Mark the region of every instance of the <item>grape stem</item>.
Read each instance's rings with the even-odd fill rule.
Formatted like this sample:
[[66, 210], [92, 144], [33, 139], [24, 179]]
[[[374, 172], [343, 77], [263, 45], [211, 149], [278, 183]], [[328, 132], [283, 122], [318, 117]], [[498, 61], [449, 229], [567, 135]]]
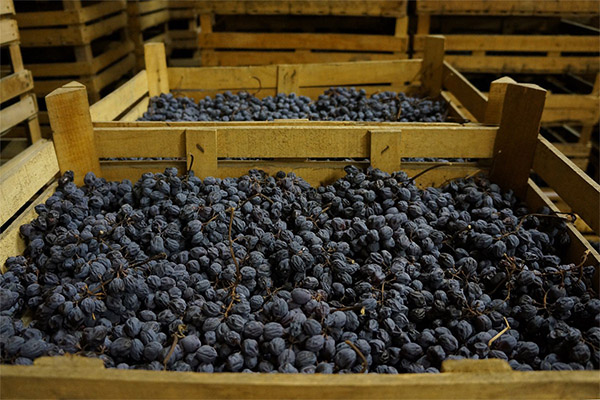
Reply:
[[366, 358], [357, 346], [349, 340], [346, 340], [345, 343], [347, 344], [358, 354], [362, 361], [362, 368], [360, 373], [364, 373], [367, 369], [368, 365], [367, 359]]

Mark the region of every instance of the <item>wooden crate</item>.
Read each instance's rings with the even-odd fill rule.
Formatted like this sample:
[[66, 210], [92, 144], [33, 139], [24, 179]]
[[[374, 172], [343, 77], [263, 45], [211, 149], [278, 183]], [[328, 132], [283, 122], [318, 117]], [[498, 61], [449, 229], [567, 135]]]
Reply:
[[588, 17], [600, 15], [600, 2], [596, 0], [573, 1], [569, 0], [537, 1], [440, 1], [418, 0], [416, 8], [417, 18], [417, 33], [414, 38], [414, 50], [417, 55], [423, 50], [423, 36], [432, 33], [440, 33], [445, 35], [447, 39], [446, 49], [449, 61], [461, 72], [508, 73], [597, 73], [600, 69], [600, 37], [598, 29], [562, 18], [582, 16]]
[[[202, 66], [229, 65], [258, 65], [284, 63], [306, 63], [407, 58], [408, 42], [407, 0], [267, 0], [249, 1], [227, 0], [204, 0], [195, 2], [200, 16], [200, 32], [198, 36]], [[339, 33], [334, 30], [328, 33], [306, 32], [320, 18], [325, 16], [352, 17], [384, 17], [392, 19], [396, 26], [389, 33], [380, 35]], [[217, 31], [214, 18], [220, 15], [241, 15], [243, 20], [254, 19], [259, 25], [258, 32], [237, 32], [233, 30]], [[301, 33], [265, 29], [264, 18], [274, 15], [291, 17], [296, 16], [313, 16], [303, 21]], [[328, 23], [329, 28], [337, 24]]]
[[2, 75], [0, 82], [0, 164], [13, 157], [29, 145], [29, 143], [38, 141], [41, 137], [40, 127], [38, 119], [38, 108], [35, 95], [33, 91], [34, 86], [31, 71], [24, 68], [21, 54], [19, 29], [15, 16], [14, 6], [12, 0], [0, 0], [0, 46], [8, 53], [2, 61], [7, 73]]
[[[548, 76], [524, 75], [516, 76], [520, 82], [536, 83], [549, 90], [542, 118], [543, 134], [561, 151], [583, 170], [587, 169], [591, 148], [591, 139], [593, 127], [600, 121], [600, 74], [596, 74], [594, 82], [590, 82], [578, 76], [570, 75], [552, 75]], [[479, 88], [486, 88], [493, 79], [494, 74], [483, 75], [479, 74], [470, 74], [467, 78]], [[484, 92], [485, 97], [489, 94]]]
[[169, 42], [169, 35], [168, 25], [170, 17], [167, 0], [151, 0], [147, 1], [137, 0], [128, 0], [127, 5], [128, 23], [129, 35], [135, 45], [136, 67], [136, 72], [144, 68], [144, 57], [143, 44], [151, 42]]
[[[485, 97], [451, 66], [443, 61], [443, 38], [432, 36], [424, 59], [311, 64], [299, 64], [235, 67], [167, 68], [164, 46], [155, 43], [146, 45], [146, 68], [125, 84], [91, 107], [92, 118], [96, 122], [119, 121], [132, 124], [147, 110], [150, 97], [166, 93], [189, 96], [196, 100], [228, 90], [236, 91], [245, 90], [259, 97], [272, 96], [281, 92], [308, 96], [315, 98], [331, 86], [362, 87], [370, 94], [378, 91], [393, 90], [437, 98], [441, 96], [449, 102], [449, 120], [456, 121], [477, 118], [481, 120], [485, 118]], [[226, 124], [224, 122], [198, 123], [135, 122], [141, 126], [196, 125]]]
[[[138, 178], [142, 172], [161, 170], [174, 165], [185, 171], [194, 155], [193, 171], [199, 176], [239, 176], [251, 168], [293, 171], [313, 184], [330, 182], [344, 174], [342, 167], [348, 162], [312, 160], [343, 157], [365, 159], [356, 164], [374, 166], [388, 171], [404, 169], [411, 177], [429, 167], [429, 163], [403, 163], [401, 157], [457, 157], [485, 159], [488, 163], [445, 164], [419, 177], [420, 185], [439, 185], [447, 180], [482, 171], [505, 189], [511, 189], [534, 210], [545, 205], [556, 211], [555, 206], [529, 177], [531, 169], [543, 177], [584, 220], [597, 230], [600, 210], [600, 186], [591, 180], [543, 138], [537, 137], [546, 92], [538, 87], [507, 82], [499, 82], [486, 104], [486, 111], [497, 124], [401, 124], [385, 127], [366, 124], [339, 124], [335, 127], [319, 124], [310, 126], [270, 123], [192, 127], [107, 127], [91, 121], [84, 86], [73, 83], [50, 94], [47, 99], [55, 141], [37, 141], [21, 158], [2, 167], [0, 185], [3, 204], [0, 223], [17, 216], [0, 237], [1, 264], [8, 256], [22, 252], [25, 245], [18, 232], [20, 225], [35, 217], [34, 206], [44, 201], [55, 189], [57, 173], [70, 169], [75, 171], [76, 181], [81, 184], [84, 172], [91, 170], [108, 179]], [[358, 375], [210, 374], [104, 369], [101, 360], [71, 357], [37, 359], [33, 366], [3, 366], [0, 372], [0, 389], [6, 398], [48, 397], [59, 398], [81, 397], [92, 398], [235, 398], [311, 398], [334, 399], [372, 398], [532, 398], [598, 398], [598, 371], [556, 371], [514, 372], [503, 360], [465, 360], [444, 362], [442, 374]], [[563, 256], [565, 260], [596, 265], [600, 264], [600, 256], [571, 224], [567, 224], [572, 243]], [[108, 161], [107, 158], [148, 157], [177, 157], [173, 160]], [[246, 161], [224, 160], [237, 157], [257, 157]], [[17, 212], [24, 204], [30, 204], [23, 212]]]
[[194, 2], [186, 0], [170, 0], [168, 3], [170, 16], [169, 27], [169, 39], [170, 41], [168, 51], [170, 54], [168, 61], [170, 66], [182, 67], [187, 66], [200, 66], [200, 53], [198, 43], [198, 35], [200, 31], [200, 23], [199, 12]]
[[[92, 2], [88, 4], [80, 0], [66, 0], [55, 2], [37, 0], [33, 2], [18, 2], [16, 17], [21, 28], [21, 40], [25, 64], [32, 72], [36, 83], [35, 92], [39, 97], [43, 97], [55, 89], [75, 79], [85, 84], [88, 88], [91, 101], [97, 101], [101, 96], [101, 91], [124, 75], [132, 71], [135, 63], [135, 57], [132, 53], [134, 45], [128, 38], [126, 5], [124, 0]], [[34, 11], [41, 8], [45, 11]]]

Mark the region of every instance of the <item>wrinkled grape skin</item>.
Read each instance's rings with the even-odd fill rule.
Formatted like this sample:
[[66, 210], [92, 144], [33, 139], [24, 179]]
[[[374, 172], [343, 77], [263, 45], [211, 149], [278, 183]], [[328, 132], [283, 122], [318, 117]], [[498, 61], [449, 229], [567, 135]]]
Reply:
[[[58, 356], [70, 353], [99, 358], [110, 368], [211, 372], [341, 373], [439, 373], [443, 360], [466, 358], [500, 358], [519, 371], [598, 369], [600, 340], [600, 301], [593, 289], [594, 268], [564, 264], [558, 256], [569, 241], [564, 223], [542, 208], [534, 217], [510, 192], [504, 192], [483, 177], [455, 180], [441, 188], [418, 189], [403, 171], [391, 175], [371, 168], [364, 170], [348, 166], [345, 178], [315, 189], [292, 173], [270, 176], [256, 169], [237, 179], [196, 178], [192, 173], [178, 177], [176, 169], [144, 174], [138, 182], [108, 182], [88, 173], [81, 188], [74, 186], [72, 172], [60, 178], [57, 192], [35, 209], [39, 217], [20, 228], [28, 246], [24, 255], [7, 259], [6, 273], [0, 276], [0, 353], [3, 363], [28, 365], [41, 356]], [[27, 327], [20, 319], [27, 311], [33, 319]]]

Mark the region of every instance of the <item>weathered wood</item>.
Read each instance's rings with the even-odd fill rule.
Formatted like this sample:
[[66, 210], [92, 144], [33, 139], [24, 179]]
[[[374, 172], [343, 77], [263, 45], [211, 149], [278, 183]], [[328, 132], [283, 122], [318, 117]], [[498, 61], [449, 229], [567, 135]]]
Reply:
[[546, 95], [546, 91], [535, 85], [524, 85], [508, 84], [504, 101], [502, 114], [494, 148], [494, 155], [493, 162], [490, 172], [490, 179], [496, 182], [505, 190], [512, 189], [517, 196], [523, 199], [527, 191], [527, 184], [532, 164]]
[[485, 56], [446, 55], [445, 59], [457, 69], [464, 72], [481, 73], [531, 73], [535, 74], [542, 73], [563, 73], [566, 71], [579, 74], [596, 73], [600, 64], [600, 57], [596, 56], [576, 56], [562, 57], [528, 56], [493, 55]]
[[191, 68], [168, 68], [168, 79], [171, 90], [211, 88], [212, 89], [227, 89], [236, 88], [250, 90], [255, 90], [261, 88], [275, 88], [277, 84], [277, 66], [252, 66], [248, 67], [213, 67]]
[[549, 142], [545, 138], [540, 137], [536, 148], [533, 166], [534, 171], [567, 202], [574, 212], [580, 215], [587, 224], [590, 225], [595, 232], [600, 232], [600, 185], [584, 172], [574, 165], [566, 156], [561, 153]]
[[423, 58], [422, 71], [422, 80], [423, 94], [430, 97], [435, 98], [439, 96], [441, 91], [442, 85], [444, 54], [444, 42], [445, 40], [443, 36], [428, 36], [425, 50]]
[[86, 88], [77, 82], [73, 82], [50, 93], [45, 99], [50, 119], [50, 124], [52, 128], [54, 141], [61, 173], [71, 170], [75, 173], [75, 183], [81, 185], [87, 172], [92, 172], [100, 177], [100, 166], [94, 142], [93, 128], [89, 111], [89, 107]]
[[32, 95], [28, 95], [19, 102], [0, 110], [0, 132], [3, 132], [30, 118], [34, 117], [37, 113], [37, 109], [34, 96]]
[[184, 131], [186, 156], [188, 167], [198, 176], [203, 178], [217, 175], [217, 164], [218, 142], [216, 129], [188, 129]]
[[501, 16], [508, 15], [557, 16], [576, 15], [586, 17], [593, 15], [598, 15], [599, 12], [597, 0], [559, 0], [547, 1], [525, 0], [504, 0], [500, 1], [480, 0], [458, 1], [430, 0], [418, 0], [416, 10], [417, 14], [452, 15], [494, 15]]
[[147, 96], [141, 100], [127, 112], [124, 116], [119, 119], [121, 121], [135, 121], [139, 118], [148, 110], [149, 102], [149, 97]]
[[148, 91], [150, 96], [157, 96], [163, 93], [169, 93], [169, 78], [167, 70], [165, 47], [163, 43], [149, 43], [144, 46], [145, 58], [148, 86]]
[[369, 157], [372, 167], [380, 169], [389, 173], [400, 170], [402, 154], [401, 149], [402, 132], [398, 131], [384, 130], [382, 129], [369, 131], [370, 137], [370, 155]]
[[0, 3], [0, 15], [13, 14], [15, 13], [14, 6], [12, 0], [1, 0]]
[[2, 19], [0, 22], [0, 45], [4, 46], [5, 44], [19, 40], [19, 33], [16, 21], [12, 19]]
[[284, 93], [288, 94], [297, 92], [299, 87], [299, 82], [298, 72], [296, 66], [292, 65], [277, 65], [277, 87], [276, 89], [277, 93]]
[[489, 124], [498, 125], [501, 120], [503, 108], [507, 87], [510, 84], [517, 84], [511, 77], [502, 77], [492, 82], [490, 86], [490, 91], [488, 95], [487, 104], [482, 122]]
[[10, 160], [5, 164], [0, 167], [0, 203], [3, 205], [0, 208], [0, 226], [6, 222], [28, 201], [46, 184], [58, 173], [58, 164], [57, 159], [52, 142], [45, 140], [39, 140], [16, 157]]
[[126, 83], [104, 98], [90, 107], [90, 112], [92, 121], [109, 121], [115, 119], [134, 104], [141, 98], [148, 93], [148, 80], [146, 70], [142, 70]]
[[485, 113], [487, 98], [459, 72], [448, 63], [444, 61], [443, 68], [443, 77], [442, 79], [443, 87], [451, 92], [458, 100], [475, 117], [477, 121], [482, 121]]

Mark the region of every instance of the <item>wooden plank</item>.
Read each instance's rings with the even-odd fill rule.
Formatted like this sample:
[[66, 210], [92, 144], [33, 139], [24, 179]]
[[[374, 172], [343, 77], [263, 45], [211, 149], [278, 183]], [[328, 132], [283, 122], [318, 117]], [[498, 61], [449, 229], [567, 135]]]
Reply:
[[284, 93], [288, 94], [297, 92], [299, 87], [299, 78], [297, 68], [299, 68], [295, 65], [277, 65], [277, 87], [276, 89], [277, 93]]
[[28, 95], [18, 102], [10, 106], [0, 110], [0, 132], [3, 132], [32, 117], [36, 115], [37, 109], [34, 95]]
[[80, 23], [86, 23], [117, 12], [126, 10], [126, 4], [125, 0], [114, 0], [116, 1], [105, 2], [101, 2], [88, 6], [81, 7], [78, 11]]
[[586, 57], [582, 56], [556, 57], [532, 56], [510, 56], [506, 55], [496, 56], [476, 56], [446, 55], [445, 59], [457, 69], [464, 72], [483, 73], [562, 73], [567, 71], [578, 74], [597, 73], [599, 69], [600, 61], [600, 57], [592, 56]]
[[502, 77], [492, 82], [490, 86], [490, 92], [488, 95], [487, 108], [486, 106], [483, 122], [487, 124], [498, 125], [501, 121], [506, 93], [507, 88], [509, 84], [517, 84], [511, 77]]
[[474, 116], [476, 121], [482, 121], [485, 113], [487, 98], [458, 71], [444, 60], [443, 67], [443, 74], [442, 83], [444, 88], [450, 91], [469, 112]]
[[487, 361], [498, 362], [494, 360], [464, 360], [462, 364], [474, 364], [470, 367], [474, 372], [450, 372], [438, 374], [406, 374], [394, 375], [376, 374], [360, 375], [350, 374], [328, 375], [283, 374], [275, 376], [268, 374], [238, 374], [233, 382], [229, 373], [206, 374], [190, 372], [172, 373], [161, 371], [125, 370], [103, 368], [101, 359], [70, 357], [46, 357], [36, 360], [35, 366], [22, 366], [8, 365], [3, 367], [0, 387], [7, 398], [23, 398], [34, 397], [40, 393], [50, 393], [60, 398], [77, 397], [84, 389], [88, 398], [120, 398], [124, 397], [147, 398], [234, 398], [243, 393], [245, 397], [256, 399], [297, 398], [346, 399], [398, 397], [398, 393], [404, 393], [413, 398], [420, 399], [429, 398], [436, 399], [452, 397], [464, 399], [492, 399], [517, 393], [520, 399], [579, 398], [596, 398], [599, 394], [596, 371], [537, 371], [526, 373], [486, 368]]
[[[582, 262], [583, 255], [588, 251], [588, 257], [584, 259], [584, 265], [589, 265], [598, 267], [600, 264], [600, 254], [596, 251], [576, 228], [573, 224], [567, 222], [567, 231], [571, 240], [570, 244], [563, 257], [566, 262], [573, 263], [577, 265]], [[561, 212], [556, 206], [530, 178], [529, 178], [526, 202], [531, 211], [535, 212], [545, 206], [554, 212]], [[598, 290], [597, 286], [595, 289]]]
[[142, 70], [126, 83], [90, 107], [90, 112], [92, 121], [110, 121], [115, 119], [144, 96], [148, 93], [148, 83], [146, 70]]
[[376, 51], [402, 52], [406, 50], [407, 38], [383, 35], [341, 34], [329, 33], [325, 34], [303, 33], [221, 33], [201, 33], [199, 35], [199, 48], [258, 49], [296, 49], [329, 50]]
[[136, 17], [139, 18], [139, 30], [142, 31], [147, 29], [164, 23], [169, 21], [169, 11], [165, 9], [155, 13], [147, 15], [140, 16]]
[[217, 171], [217, 162], [218, 142], [216, 129], [188, 129], [184, 131], [185, 141], [185, 149], [188, 166], [198, 176], [203, 178], [216, 175]]
[[143, 113], [147, 111], [149, 104], [149, 98], [150, 97], [146, 96], [137, 104], [128, 111], [124, 116], [119, 119], [119, 121], [134, 121], [141, 117]]
[[534, 156], [544, 103], [546, 91], [535, 85], [525, 85], [507, 84], [502, 114], [494, 148], [494, 157], [490, 173], [490, 179], [496, 182], [505, 190], [512, 189], [519, 198], [524, 199], [527, 191], [527, 184]]
[[580, 215], [587, 224], [590, 225], [595, 232], [600, 232], [600, 185], [584, 172], [577, 167], [564, 155], [545, 139], [540, 137], [536, 148], [533, 166], [534, 171], [567, 202], [574, 212]]
[[53, 26], [68, 25], [81, 23], [77, 10], [71, 10], [44, 11], [38, 12], [20, 12], [15, 15], [18, 25], [21, 29]]
[[243, 88], [249, 89], [270, 88], [275, 88], [277, 83], [277, 66], [254, 66], [252, 67], [213, 67], [191, 68], [168, 68], [168, 80], [172, 90], [191, 89], [208, 89]]
[[[220, 124], [212, 124], [217, 129], [218, 141], [218, 158], [228, 158], [254, 157], [259, 158], [302, 158], [306, 157], [319, 158], [370, 158], [369, 126], [296, 126], [299, 122], [294, 122], [288, 125], [259, 125], [249, 126], [243, 124], [224, 126]], [[497, 129], [493, 127], [473, 127], [447, 126], [423, 127], [406, 125], [397, 127], [385, 128], [391, 132], [402, 132], [402, 139], [398, 148], [403, 157], [491, 158]], [[95, 128], [95, 138], [99, 157], [104, 158], [127, 157], [185, 157], [183, 133], [188, 125], [184, 124], [179, 128]], [[212, 125], [206, 124], [193, 127], [209, 129]]]
[[83, 178], [88, 171], [100, 176], [100, 168], [95, 146], [86, 88], [75, 81], [51, 93], [45, 98], [53, 134], [53, 138], [61, 173], [71, 170], [75, 173], [74, 182], [79, 185], [83, 185]]
[[382, 129], [369, 131], [370, 137], [370, 154], [369, 158], [372, 166], [387, 172], [390, 173], [400, 170], [402, 154], [402, 132], [398, 131], [386, 130]]
[[423, 94], [428, 97], [437, 98], [440, 94], [442, 86], [444, 54], [444, 44], [445, 40], [443, 36], [434, 36], [432, 35], [427, 37], [426, 42], [422, 65], [422, 82]]
[[15, 13], [13, 1], [11, 0], [1, 0], [0, 3], [0, 15], [13, 14]]
[[525, 0], [506, 0], [498, 1], [480, 0], [458, 1], [430, 0], [417, 0], [416, 14], [453, 15], [521, 15], [544, 16], [557, 16], [574, 15], [585, 16], [598, 15], [599, 12], [597, 0], [561, 0], [547, 1]]
[[366, 52], [368, 53], [354, 52], [318, 52], [270, 51], [223, 51], [201, 50], [202, 65], [211, 66], [259, 65], [274, 64], [309, 63], [334, 62], [364, 61], [373, 60], [396, 60], [400, 57], [396, 54]]
[[33, 89], [33, 81], [30, 70], [22, 70], [1, 79], [0, 80], [0, 102], [4, 102]]
[[133, 1], [127, 3], [127, 10], [130, 15], [146, 14], [149, 13], [161, 10], [168, 6], [168, 1], [160, 0], [151, 0], [149, 1]]
[[151, 97], [160, 95], [162, 93], [169, 93], [170, 85], [166, 61], [166, 57], [164, 44], [160, 43], [149, 43], [144, 46], [146, 70], [147, 73], [148, 91]]
[[0, 22], [0, 45], [4, 46], [6, 44], [15, 41], [19, 40], [19, 32], [17, 26], [17, 22], [13, 19], [2, 19]]
[[5, 263], [8, 258], [11, 257], [23, 254], [26, 248], [25, 240], [20, 236], [20, 227], [36, 218], [38, 214], [35, 210], [36, 206], [45, 202], [51, 195], [55, 193], [58, 183], [54, 182], [38, 196], [31, 203], [7, 228], [0, 233], [0, 269], [4, 274], [5, 270]]
[[[600, 37], [596, 36], [540, 35], [501, 35], [497, 34], [493, 35], [479, 34], [449, 34], [445, 35], [446, 41], [446, 51], [495, 51], [500, 52], [504, 51], [509, 52], [513, 51], [534, 52], [583, 52], [598, 53], [600, 46]], [[426, 36], [418, 35], [415, 38], [415, 49], [419, 51], [425, 48]]]
[[0, 203], [3, 205], [0, 208], [0, 226], [6, 222], [36, 193], [58, 173], [58, 162], [52, 142], [42, 139], [30, 146], [17, 157], [12, 159], [0, 167]]
[[91, 43], [94, 40], [107, 35], [119, 29], [127, 26], [128, 22], [127, 15], [124, 11], [118, 14], [111, 17], [92, 24], [84, 26], [82, 33], [84, 43], [87, 44]]

